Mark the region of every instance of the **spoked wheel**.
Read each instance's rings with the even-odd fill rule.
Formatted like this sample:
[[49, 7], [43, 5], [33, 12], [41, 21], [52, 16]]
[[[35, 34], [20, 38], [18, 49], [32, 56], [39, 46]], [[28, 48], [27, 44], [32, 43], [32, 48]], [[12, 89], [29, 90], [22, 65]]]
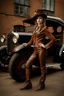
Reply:
[[9, 71], [12, 78], [18, 82], [26, 80], [25, 79], [25, 64], [29, 57], [30, 56], [29, 53], [24, 52], [20, 54], [19, 53], [15, 53], [12, 57], [9, 63]]
[[8, 63], [7, 65], [0, 62], [0, 70], [4, 72], [8, 71]]

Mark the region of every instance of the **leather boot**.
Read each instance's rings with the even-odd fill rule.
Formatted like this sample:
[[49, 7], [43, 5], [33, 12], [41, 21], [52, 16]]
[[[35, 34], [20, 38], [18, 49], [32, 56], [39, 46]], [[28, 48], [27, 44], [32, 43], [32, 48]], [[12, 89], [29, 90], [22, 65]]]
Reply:
[[20, 89], [20, 90], [31, 89], [32, 89], [32, 85], [31, 81], [26, 81], [25, 85], [21, 88]]
[[44, 89], [45, 88], [45, 84], [40, 82], [39, 83], [37, 87], [36, 87], [35, 91], [39, 91]]

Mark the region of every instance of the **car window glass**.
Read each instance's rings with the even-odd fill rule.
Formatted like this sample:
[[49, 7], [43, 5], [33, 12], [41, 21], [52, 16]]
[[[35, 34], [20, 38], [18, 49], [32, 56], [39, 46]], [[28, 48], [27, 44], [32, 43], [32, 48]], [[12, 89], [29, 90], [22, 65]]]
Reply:
[[25, 28], [25, 32], [32, 33], [33, 31], [34, 26], [28, 26]]
[[25, 26], [19, 25], [15, 25], [14, 27], [14, 31], [17, 32], [24, 32], [25, 30]]
[[57, 27], [57, 31], [58, 33], [62, 32], [62, 27], [60, 26]]

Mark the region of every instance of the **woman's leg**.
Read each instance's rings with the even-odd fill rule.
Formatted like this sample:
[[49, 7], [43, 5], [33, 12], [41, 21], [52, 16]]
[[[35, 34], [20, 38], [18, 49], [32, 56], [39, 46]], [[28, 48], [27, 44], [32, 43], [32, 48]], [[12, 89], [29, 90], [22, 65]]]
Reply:
[[34, 62], [37, 56], [34, 52], [30, 57], [26, 63], [26, 67], [25, 65], [26, 71], [26, 81], [25, 85], [20, 89], [22, 90], [27, 89], [31, 89], [32, 88], [32, 84], [30, 80], [30, 67]]
[[46, 49], [42, 49], [44, 48], [38, 50], [40, 65], [41, 75], [41, 77], [39, 83], [36, 89], [36, 91], [44, 89], [45, 85], [46, 73]]
[[30, 80], [30, 67], [34, 62], [36, 59], [37, 56], [34, 52], [30, 57], [26, 63], [26, 67], [25, 65], [26, 69], [26, 80]]

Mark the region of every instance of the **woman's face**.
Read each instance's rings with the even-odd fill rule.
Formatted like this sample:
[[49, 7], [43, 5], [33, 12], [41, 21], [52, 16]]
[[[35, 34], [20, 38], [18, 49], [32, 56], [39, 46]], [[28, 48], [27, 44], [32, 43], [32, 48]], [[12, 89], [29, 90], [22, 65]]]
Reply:
[[42, 16], [38, 16], [36, 20], [37, 24], [42, 24], [44, 21]]

